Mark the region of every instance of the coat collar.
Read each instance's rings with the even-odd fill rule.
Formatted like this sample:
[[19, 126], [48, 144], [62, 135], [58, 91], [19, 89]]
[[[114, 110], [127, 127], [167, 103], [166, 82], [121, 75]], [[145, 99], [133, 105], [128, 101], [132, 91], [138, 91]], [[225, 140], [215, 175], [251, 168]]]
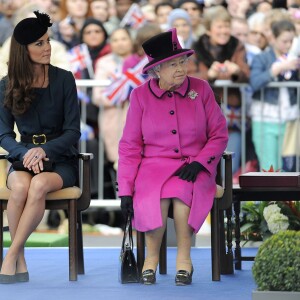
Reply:
[[239, 43], [238, 39], [232, 36], [230, 38], [227, 44], [220, 46], [214, 46], [211, 44], [209, 36], [207, 34], [203, 34], [197, 43], [195, 43], [195, 52], [197, 56], [198, 61], [202, 61], [208, 68], [210, 68], [214, 61], [218, 61], [222, 63], [226, 60], [230, 60], [240, 43]]
[[[154, 96], [160, 99], [162, 99], [163, 98], [165, 94], [170, 93], [169, 91], [160, 89], [158, 82], [158, 79], [152, 79], [148, 81], [148, 85], [150, 90]], [[173, 93], [176, 93], [182, 96], [182, 97], [186, 97], [187, 94], [189, 90], [190, 84], [190, 80], [188, 76], [187, 75], [183, 83], [177, 90], [173, 91]]]

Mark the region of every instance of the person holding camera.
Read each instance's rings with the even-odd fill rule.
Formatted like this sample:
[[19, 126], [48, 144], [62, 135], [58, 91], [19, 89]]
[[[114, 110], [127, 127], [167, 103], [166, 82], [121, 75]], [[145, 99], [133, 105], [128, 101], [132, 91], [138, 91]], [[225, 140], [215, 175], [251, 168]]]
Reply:
[[[207, 33], [200, 37], [198, 41], [194, 43], [193, 48], [195, 52], [198, 68], [197, 76], [208, 81], [213, 84], [218, 80], [225, 80], [239, 83], [248, 82], [250, 70], [246, 60], [246, 51], [244, 45], [237, 39], [231, 35], [231, 17], [227, 10], [222, 6], [214, 6], [206, 9], [203, 15]], [[228, 146], [227, 150], [236, 153], [233, 162], [233, 174], [240, 168], [241, 148], [241, 94], [239, 88], [229, 88], [227, 102], [224, 107], [228, 122], [229, 136]], [[223, 88], [213, 88], [218, 101], [223, 98]]]

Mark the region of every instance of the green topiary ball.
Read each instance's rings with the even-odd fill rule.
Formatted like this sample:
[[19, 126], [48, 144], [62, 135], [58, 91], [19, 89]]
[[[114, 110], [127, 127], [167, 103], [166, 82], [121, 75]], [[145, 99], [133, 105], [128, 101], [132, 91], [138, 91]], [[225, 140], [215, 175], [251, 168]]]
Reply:
[[264, 291], [300, 291], [300, 231], [286, 230], [273, 235], [269, 238], [261, 245], [255, 258], [252, 270], [254, 278], [259, 290]]

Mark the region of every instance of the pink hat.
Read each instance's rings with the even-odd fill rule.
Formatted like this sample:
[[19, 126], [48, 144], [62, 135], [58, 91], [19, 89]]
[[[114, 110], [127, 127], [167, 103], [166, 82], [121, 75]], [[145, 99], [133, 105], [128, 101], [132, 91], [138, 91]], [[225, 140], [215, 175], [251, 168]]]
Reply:
[[142, 46], [148, 58], [149, 63], [145, 65], [143, 69], [143, 73], [147, 73], [147, 71], [155, 66], [172, 59], [178, 57], [185, 55], [190, 56], [195, 52], [191, 49], [182, 49], [177, 36], [176, 29], [172, 27], [169, 31], [161, 33], [152, 37], [142, 44]]

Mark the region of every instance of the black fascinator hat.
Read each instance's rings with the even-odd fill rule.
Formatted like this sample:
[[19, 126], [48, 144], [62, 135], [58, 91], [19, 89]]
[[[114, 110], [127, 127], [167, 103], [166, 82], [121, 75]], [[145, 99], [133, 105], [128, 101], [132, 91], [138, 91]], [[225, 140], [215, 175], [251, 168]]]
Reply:
[[33, 17], [24, 19], [17, 24], [14, 30], [13, 35], [13, 36], [18, 43], [22, 45], [27, 45], [36, 41], [41, 37], [47, 32], [48, 28], [52, 26], [51, 20], [49, 15], [45, 13], [41, 13], [38, 11], [34, 11], [36, 18]]

